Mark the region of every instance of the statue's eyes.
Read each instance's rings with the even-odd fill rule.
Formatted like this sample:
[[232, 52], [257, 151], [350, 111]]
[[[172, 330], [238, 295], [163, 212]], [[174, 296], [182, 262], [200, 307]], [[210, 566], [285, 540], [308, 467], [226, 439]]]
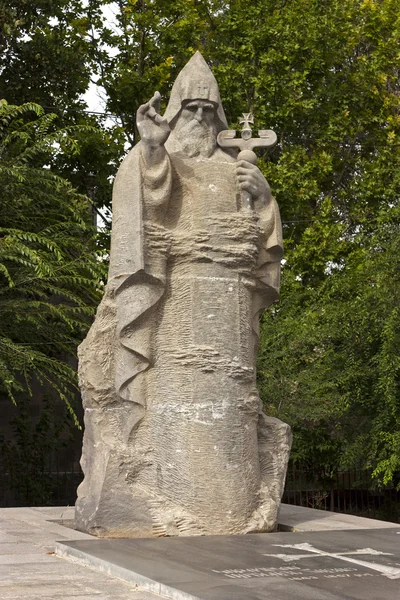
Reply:
[[[207, 105], [205, 106], [201, 106], [201, 107], [203, 110], [203, 112], [211, 113], [214, 111], [214, 107], [211, 105]], [[190, 104], [186, 106], [186, 109], [191, 111], [192, 112], [197, 112], [199, 106], [194, 104]]]

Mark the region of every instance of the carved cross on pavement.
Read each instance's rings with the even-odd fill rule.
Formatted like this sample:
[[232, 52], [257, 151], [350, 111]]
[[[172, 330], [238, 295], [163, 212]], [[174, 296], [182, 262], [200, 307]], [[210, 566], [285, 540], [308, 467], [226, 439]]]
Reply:
[[[308, 543], [301, 543], [299, 544], [293, 544], [279, 545], [275, 544], [274, 546], [284, 548], [290, 548], [305, 551], [321, 557], [324, 556], [335, 558], [339, 560], [359, 565], [379, 572], [383, 575], [391, 579], [400, 579], [400, 569], [377, 563], [352, 558], [347, 555], [363, 555], [376, 556], [381, 555], [392, 556], [392, 554], [375, 550], [370, 548], [359, 549], [352, 551], [340, 552], [336, 553], [326, 552], [319, 550]], [[310, 554], [263, 554], [265, 556], [278, 558], [286, 562], [296, 561], [305, 558], [310, 558]]]

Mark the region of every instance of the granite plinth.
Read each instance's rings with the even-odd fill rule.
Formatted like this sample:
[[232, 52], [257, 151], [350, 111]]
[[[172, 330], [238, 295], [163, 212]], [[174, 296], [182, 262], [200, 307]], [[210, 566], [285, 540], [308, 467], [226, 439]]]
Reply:
[[242, 536], [219, 536], [148, 539], [86, 540], [59, 543], [57, 549], [58, 554], [159, 594], [177, 600], [370, 600], [397, 600], [400, 596], [400, 526], [371, 530], [334, 531], [258, 534]]

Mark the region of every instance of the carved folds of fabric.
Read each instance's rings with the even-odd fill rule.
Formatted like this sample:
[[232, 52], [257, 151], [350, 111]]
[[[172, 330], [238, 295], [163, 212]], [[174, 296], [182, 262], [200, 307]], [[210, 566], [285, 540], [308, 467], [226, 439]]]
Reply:
[[174, 235], [171, 252], [177, 261], [204, 262], [215, 262], [244, 273], [250, 275], [255, 268], [258, 255], [261, 237], [261, 230], [258, 224], [258, 219], [256, 213], [228, 213], [214, 214], [204, 218], [204, 229], [199, 229], [186, 235], [182, 232]]

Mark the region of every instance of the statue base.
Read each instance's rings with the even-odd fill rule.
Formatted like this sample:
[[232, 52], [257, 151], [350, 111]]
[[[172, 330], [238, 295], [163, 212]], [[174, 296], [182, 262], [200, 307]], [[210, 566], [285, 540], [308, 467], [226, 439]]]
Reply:
[[[276, 531], [279, 506], [284, 487], [292, 436], [288, 425], [277, 419], [260, 414], [258, 426], [259, 440], [259, 454], [261, 470], [261, 485], [254, 510], [249, 510], [247, 519], [233, 520], [228, 513], [221, 513], [215, 506], [217, 519], [213, 518], [211, 523], [206, 522], [204, 515], [194, 513], [181, 506], [172, 503], [170, 499], [156, 494], [151, 495], [135, 483], [132, 468], [134, 457], [124, 449], [112, 448], [103, 442], [99, 443], [90, 431], [96, 428], [96, 420], [103, 417], [92, 410], [85, 418], [93, 423], [91, 428], [87, 421], [85, 442], [86, 448], [91, 445], [96, 457], [84, 481], [78, 489], [78, 498], [75, 509], [75, 529], [103, 538], [127, 538], [243, 534]], [[117, 416], [109, 414], [109, 419], [114, 420]]]

